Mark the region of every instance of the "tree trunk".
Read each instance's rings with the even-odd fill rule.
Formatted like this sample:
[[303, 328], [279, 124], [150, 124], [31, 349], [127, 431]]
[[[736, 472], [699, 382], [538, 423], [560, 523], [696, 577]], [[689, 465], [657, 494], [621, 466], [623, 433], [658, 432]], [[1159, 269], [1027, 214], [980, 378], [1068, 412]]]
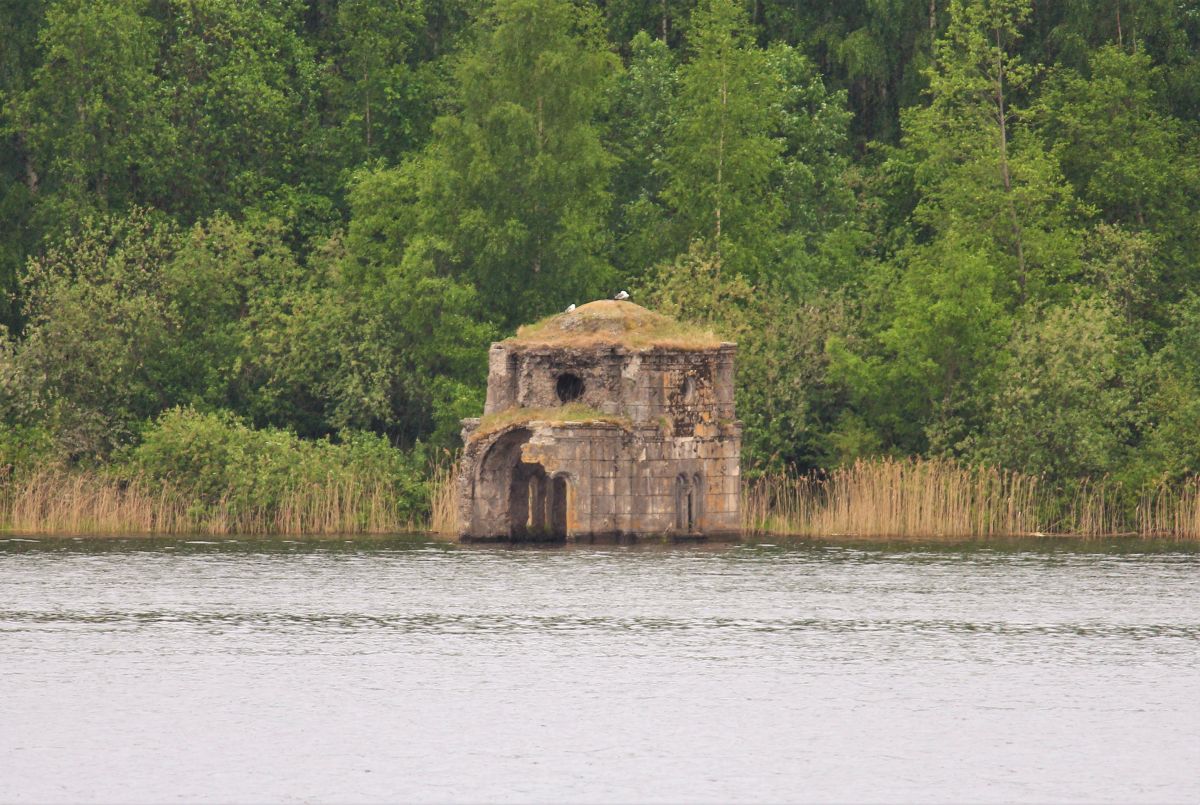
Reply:
[[365, 114], [365, 140], [366, 148], [369, 154], [372, 143], [372, 125], [370, 96], [369, 77], [369, 71], [364, 71], [363, 79], [365, 90], [364, 94]]
[[720, 95], [721, 111], [718, 144], [716, 181], [715, 216], [715, 239], [718, 250], [722, 232], [723, 163], [728, 107], [728, 93], [727, 64], [723, 59], [721, 72]]
[[25, 182], [31, 194], [31, 195], [37, 195], [39, 184], [39, 177], [36, 170], [32, 156], [27, 146], [24, 133], [19, 133], [16, 135], [17, 147], [21, 154], [25, 172]]
[[999, 151], [1000, 173], [1005, 193], [1018, 265], [1019, 304], [1024, 304], [1026, 297], [1027, 275], [1023, 244], [1023, 233], [1012, 196], [1011, 174], [1007, 157], [1007, 115], [1005, 103], [1003, 53], [1000, 30], [996, 28], [996, 69], [995, 100], [998, 112], [997, 119], [999, 131]]

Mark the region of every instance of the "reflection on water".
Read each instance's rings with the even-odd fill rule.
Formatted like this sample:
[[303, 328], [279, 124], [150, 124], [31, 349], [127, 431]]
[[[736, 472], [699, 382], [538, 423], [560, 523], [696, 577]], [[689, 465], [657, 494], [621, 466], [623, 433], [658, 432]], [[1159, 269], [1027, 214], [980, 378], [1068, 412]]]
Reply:
[[416, 537], [359, 541], [119, 540], [0, 540], [0, 800], [35, 801], [479, 801], [837, 800], [842, 801], [1196, 801], [1200, 792], [1200, 557], [1194, 550], [1127, 542], [1095, 547], [1047, 542], [992, 547], [772, 545], [551, 549], [458, 548]]

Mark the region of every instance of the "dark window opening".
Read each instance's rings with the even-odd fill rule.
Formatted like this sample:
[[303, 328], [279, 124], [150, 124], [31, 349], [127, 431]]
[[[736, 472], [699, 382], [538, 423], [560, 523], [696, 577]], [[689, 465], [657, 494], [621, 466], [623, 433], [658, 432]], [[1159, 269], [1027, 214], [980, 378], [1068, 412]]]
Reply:
[[556, 394], [561, 403], [568, 403], [579, 399], [584, 394], [584, 384], [582, 379], [575, 375], [570, 373], [564, 373], [558, 377], [556, 385]]
[[695, 385], [694, 381], [691, 377], [687, 377], [683, 382], [681, 389], [681, 396], [684, 402], [691, 402], [693, 398], [695, 390]]
[[703, 529], [702, 497], [703, 493], [703, 478], [701, 474], [697, 473], [690, 478], [685, 474], [681, 474], [676, 478], [675, 501], [675, 530], [682, 533], [696, 533]]
[[567, 482], [564, 477], [555, 477], [551, 482], [549, 508], [549, 521], [550, 533], [554, 538], [563, 539], [567, 536], [568, 506], [568, 497]]

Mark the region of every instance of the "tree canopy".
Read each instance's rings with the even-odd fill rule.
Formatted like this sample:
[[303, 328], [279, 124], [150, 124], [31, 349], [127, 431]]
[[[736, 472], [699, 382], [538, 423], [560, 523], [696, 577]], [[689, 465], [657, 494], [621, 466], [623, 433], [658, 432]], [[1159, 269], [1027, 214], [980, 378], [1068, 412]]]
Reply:
[[482, 408], [488, 342], [557, 310], [629, 288], [641, 302], [739, 340], [738, 406], [745, 423], [746, 471], [823, 468], [875, 454], [949, 457], [1046, 475], [1062, 485], [1081, 475], [1112, 475], [1140, 486], [1198, 471], [1200, 214], [1200, 17], [1193, 4], [1172, 2], [937, 0], [765, 3], [740, 0], [411, 0], [0, 0], [0, 418], [6, 430], [68, 462], [102, 461], [137, 450], [151, 421], [230, 422], [338, 441], [365, 430], [398, 445], [456, 446], [459, 419]]

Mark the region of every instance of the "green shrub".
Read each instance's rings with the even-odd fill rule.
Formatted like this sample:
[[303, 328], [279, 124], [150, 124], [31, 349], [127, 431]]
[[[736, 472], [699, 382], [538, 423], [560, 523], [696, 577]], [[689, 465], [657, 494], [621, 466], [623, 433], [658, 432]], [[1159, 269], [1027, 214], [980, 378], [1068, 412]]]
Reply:
[[220, 510], [234, 519], [264, 521], [299, 495], [311, 502], [332, 500], [329, 490], [337, 488], [339, 505], [352, 504], [355, 496], [384, 494], [399, 522], [427, 517], [429, 504], [427, 483], [422, 472], [423, 460], [420, 450], [407, 453], [392, 447], [384, 437], [358, 432], [343, 434], [341, 440], [305, 440], [284, 429], [253, 429], [228, 412], [202, 413], [190, 408], [177, 408], [167, 411], [145, 430], [141, 443], [127, 455], [126, 471], [153, 482], [166, 483], [195, 499], [195, 506], [210, 512]]
[[57, 462], [53, 439], [47, 431], [40, 427], [15, 424], [7, 424], [0, 421], [0, 485], [9, 480], [22, 478], [38, 469]]

